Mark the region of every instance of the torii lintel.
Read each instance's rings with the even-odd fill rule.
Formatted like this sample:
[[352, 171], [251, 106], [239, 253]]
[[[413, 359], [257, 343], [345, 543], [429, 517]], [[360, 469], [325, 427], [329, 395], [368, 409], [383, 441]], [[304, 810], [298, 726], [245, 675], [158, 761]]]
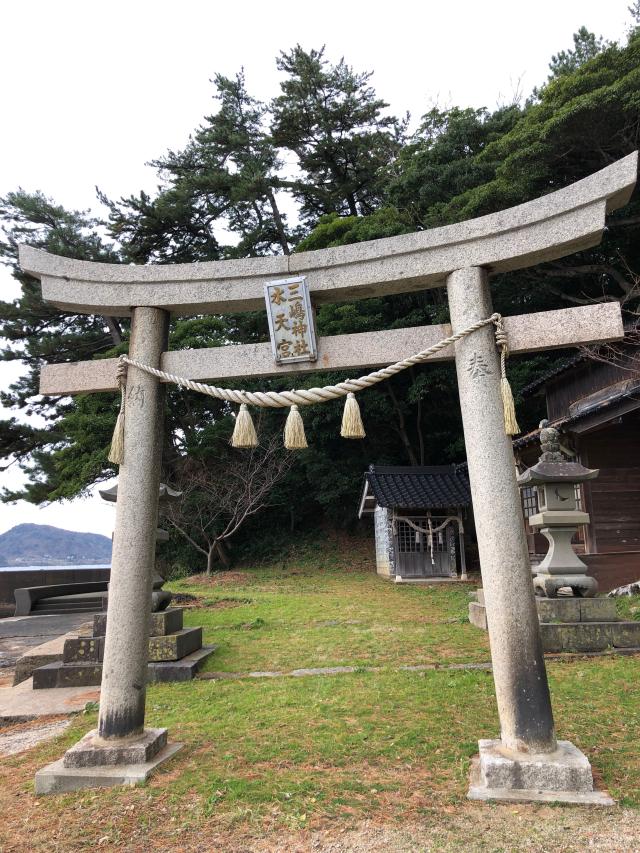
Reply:
[[62, 309], [78, 313], [129, 316], [132, 306], [158, 307], [177, 315], [247, 311], [263, 308], [263, 285], [271, 279], [305, 274], [315, 304], [350, 300], [444, 286], [448, 275], [458, 269], [481, 267], [491, 274], [529, 267], [597, 245], [601, 240], [606, 213], [628, 202], [637, 178], [637, 151], [592, 175], [565, 188], [507, 210], [459, 223], [421, 232], [291, 255], [176, 265], [121, 265], [72, 260], [24, 245], [19, 248], [21, 269], [41, 279], [43, 299]]

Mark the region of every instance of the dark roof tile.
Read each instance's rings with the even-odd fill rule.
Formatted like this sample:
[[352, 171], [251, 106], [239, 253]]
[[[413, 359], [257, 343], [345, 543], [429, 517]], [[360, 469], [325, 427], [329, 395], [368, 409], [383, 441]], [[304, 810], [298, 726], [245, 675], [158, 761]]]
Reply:
[[442, 508], [468, 506], [471, 502], [468, 473], [459, 466], [387, 466], [371, 465], [365, 475], [378, 505], [389, 508], [398, 507], [409, 509]]

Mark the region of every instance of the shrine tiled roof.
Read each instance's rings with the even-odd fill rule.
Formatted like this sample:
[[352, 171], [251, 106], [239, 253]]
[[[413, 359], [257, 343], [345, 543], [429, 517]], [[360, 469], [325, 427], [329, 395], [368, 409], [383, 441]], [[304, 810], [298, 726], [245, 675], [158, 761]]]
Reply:
[[411, 509], [444, 508], [469, 506], [471, 502], [469, 482], [467, 471], [460, 466], [389, 466], [371, 465], [365, 475], [365, 489], [372, 495], [379, 506], [391, 508], [396, 507]]

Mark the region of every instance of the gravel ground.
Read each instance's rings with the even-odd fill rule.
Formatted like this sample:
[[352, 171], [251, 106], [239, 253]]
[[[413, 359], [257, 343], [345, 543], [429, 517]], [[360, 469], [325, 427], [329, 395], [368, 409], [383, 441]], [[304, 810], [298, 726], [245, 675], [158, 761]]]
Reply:
[[43, 741], [53, 738], [60, 734], [70, 723], [70, 719], [63, 719], [46, 722], [42, 724], [26, 723], [0, 729], [0, 756], [7, 756], [22, 752], [35, 746]]
[[463, 851], [470, 853], [581, 853], [585, 851], [605, 851], [609, 853], [634, 853], [640, 850], [640, 812], [623, 809], [594, 809], [529, 805], [521, 806], [461, 804], [432, 814], [422, 822], [399, 826], [374, 824], [370, 821], [348, 829], [329, 828], [319, 831], [303, 831], [266, 837], [242, 838], [210, 835], [206, 843], [199, 841], [192, 845], [183, 838], [176, 841], [175, 846], [162, 849], [193, 853], [204, 851], [220, 851], [226, 853], [359, 853], [443, 853]]

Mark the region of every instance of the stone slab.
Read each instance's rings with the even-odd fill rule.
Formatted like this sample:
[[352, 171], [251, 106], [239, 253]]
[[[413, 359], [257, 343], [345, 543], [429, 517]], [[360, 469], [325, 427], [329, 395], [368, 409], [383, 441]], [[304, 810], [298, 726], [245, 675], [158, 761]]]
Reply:
[[176, 633], [163, 636], [152, 636], [149, 641], [149, 661], [154, 663], [159, 662], [178, 661], [202, 647], [202, 627], [196, 627], [182, 629]]
[[[53, 688], [63, 688], [85, 686], [100, 686], [102, 677], [102, 663], [74, 663], [64, 664], [60, 661], [40, 668], [34, 672], [33, 686], [36, 691]], [[203, 664], [215, 650], [217, 646], [204, 646], [188, 654], [179, 660], [171, 661], [149, 662], [147, 672], [147, 682], [164, 682], [187, 681], [194, 678]]]
[[175, 661], [151, 663], [148, 668], [148, 682], [167, 682], [188, 681], [196, 677], [200, 669], [206, 661], [215, 651], [218, 646], [204, 646], [179, 660]]
[[562, 622], [564, 623], [580, 621], [580, 599], [575, 597], [569, 597], [562, 599], [557, 599], [536, 597], [536, 605], [540, 622]]
[[14, 687], [0, 688], [0, 725], [5, 724], [36, 719], [43, 716], [70, 714], [82, 711], [88, 703], [98, 702], [100, 693], [99, 689], [84, 686], [51, 690], [34, 690], [31, 678]]
[[[252, 375], [256, 378], [307, 373], [320, 370], [340, 370], [350, 368], [378, 368], [407, 357], [411, 353], [418, 352], [451, 335], [451, 325], [443, 324], [318, 338], [318, 358], [316, 362], [302, 362], [279, 366], [275, 365], [270, 343], [164, 352], [160, 366], [167, 372], [197, 381], [223, 381], [244, 376], [250, 362]], [[623, 337], [619, 305], [611, 303], [543, 312], [503, 318], [512, 354], [586, 344]], [[116, 374], [118, 358], [42, 366], [39, 393], [50, 395], [117, 390]], [[453, 347], [447, 347], [428, 359], [433, 362], [453, 359]]]
[[[150, 662], [171, 661], [176, 661], [198, 649], [202, 644], [202, 627], [182, 628], [175, 633], [162, 636], [153, 636], [149, 638], [148, 657]], [[104, 649], [104, 637], [76, 637], [68, 640], [64, 646], [63, 660], [65, 664], [94, 662], [101, 663], [103, 659]]]
[[630, 648], [640, 646], [640, 622], [583, 622], [571, 624], [563, 623], [541, 623], [541, 632], [544, 650], [548, 652], [559, 652], [602, 651], [610, 647], [617, 648]]
[[101, 662], [104, 648], [104, 637], [78, 637], [71, 638], [65, 643], [63, 651], [62, 660], [64, 664], [77, 663]]
[[578, 510], [568, 510], [564, 511], [556, 510], [544, 510], [528, 517], [527, 521], [531, 528], [551, 526], [550, 527], [563, 525], [571, 527], [583, 524], [588, 524], [590, 520], [589, 514]]
[[37, 668], [63, 659], [65, 641], [77, 639], [78, 631], [73, 631], [29, 649], [16, 661], [14, 677], [14, 686], [31, 677]]
[[480, 783], [479, 758], [475, 757], [472, 761], [470, 776], [470, 785], [467, 795], [468, 799], [485, 802], [490, 801], [499, 801], [528, 803], [535, 802], [602, 807], [609, 807], [614, 806], [615, 802], [606, 791], [596, 790], [576, 793], [566, 791], [554, 792], [529, 789], [487, 788]]
[[615, 600], [601, 597], [586, 598], [572, 597], [561, 598], [548, 598], [536, 597], [536, 604], [541, 622], [617, 622], [618, 618]]
[[[183, 627], [184, 608], [169, 608], [163, 611], [151, 613], [150, 632], [150, 636], [157, 637], [180, 631]], [[93, 625], [93, 637], [104, 637], [106, 633], [106, 625], [107, 613], [101, 613], [94, 616]]]
[[147, 728], [138, 737], [120, 740], [106, 741], [99, 738], [97, 729], [91, 730], [66, 752], [63, 758], [63, 763], [66, 768], [84, 768], [88, 767], [139, 764], [149, 763], [167, 744], [167, 728]]
[[36, 669], [33, 674], [33, 687], [34, 691], [53, 689], [74, 688], [90, 686], [101, 686], [102, 663], [77, 663], [65, 664], [61, 661], [57, 661]]
[[461, 578], [457, 576], [439, 576], [410, 578], [397, 575], [390, 579], [396, 584], [405, 585], [433, 585], [457, 583], [461, 583]]
[[258, 310], [264, 307], [263, 285], [276, 278], [305, 274], [315, 304], [420, 290], [443, 285], [447, 275], [456, 270], [480, 266], [495, 273], [518, 269], [553, 260], [600, 243], [606, 212], [627, 203], [637, 178], [637, 152], [569, 186], [506, 210], [462, 222], [404, 235], [285, 256], [171, 265], [126, 265], [89, 262], [60, 257], [22, 244], [19, 256], [21, 268], [41, 280], [43, 299], [65, 310], [121, 316], [129, 315], [132, 306], [150, 306], [186, 315]]
[[[640, 622], [625, 622], [618, 620], [614, 599], [596, 598], [584, 599], [567, 597], [559, 599], [536, 599], [540, 620], [540, 631], [545, 653], [560, 652], [600, 652], [610, 649], [634, 649], [640, 647]], [[483, 630], [487, 630], [486, 610], [483, 603], [471, 601], [469, 605], [469, 619], [472, 624]], [[541, 621], [555, 614], [559, 617], [578, 614], [585, 621], [567, 622], [553, 622]], [[615, 615], [615, 621], [595, 621], [598, 614]], [[482, 590], [478, 590], [477, 597], [482, 598]]]
[[590, 764], [586, 756], [569, 741], [557, 741], [557, 748], [554, 752], [533, 754], [517, 752], [505, 748], [500, 740], [481, 739], [479, 743], [479, 787], [491, 789], [506, 789], [537, 790], [551, 792], [589, 793], [593, 791], [593, 778]]
[[468, 607], [469, 611], [469, 620], [472, 624], [481, 629], [486, 631], [488, 627], [487, 625], [486, 608], [477, 602], [470, 602]]
[[65, 767], [62, 759], [48, 765], [37, 772], [35, 776], [35, 794], [40, 795], [62, 793], [84, 789], [124, 785], [132, 786], [147, 780], [154, 770], [174, 756], [182, 747], [183, 743], [173, 743], [168, 745], [149, 762], [144, 764], [93, 767], [89, 768], [71, 768]]
[[0, 638], [0, 677], [3, 677], [3, 681], [7, 679], [13, 681], [13, 671], [19, 659], [30, 650], [42, 644], [45, 638], [41, 637], [14, 637], [12, 638]]
[[580, 611], [580, 622], [614, 622], [619, 621], [615, 600], [608, 598], [601, 597], [599, 598], [578, 598]]

